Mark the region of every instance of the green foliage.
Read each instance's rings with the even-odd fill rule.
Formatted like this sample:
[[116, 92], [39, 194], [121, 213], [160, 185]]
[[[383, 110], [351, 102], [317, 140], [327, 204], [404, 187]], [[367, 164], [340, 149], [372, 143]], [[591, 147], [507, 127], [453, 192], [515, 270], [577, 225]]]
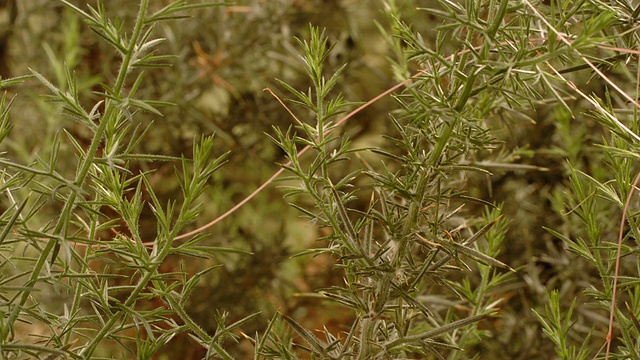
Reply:
[[[10, 68], [19, 76], [0, 79], [0, 126], [0, 358], [196, 358], [317, 359], [639, 358], [640, 306], [637, 193], [638, 121], [637, 8], [624, 1], [438, 1], [324, 2], [321, 13], [304, 1], [245, 2], [226, 8], [223, 3], [141, 0], [135, 7], [122, 0], [86, 5], [60, 0], [40, 18], [34, 2], [9, 2], [7, 18], [14, 33], [0, 31], [0, 48], [19, 49], [20, 57]], [[289, 176], [239, 212], [227, 209], [272, 171], [276, 162]], [[284, 103], [261, 91], [266, 85], [276, 85], [290, 94]], [[203, 236], [200, 225], [217, 223], [229, 215], [235, 215]], [[0, 51], [0, 71], [4, 71], [7, 56]], [[312, 24], [293, 20], [305, 13]], [[290, 215], [279, 189], [295, 212]]]
[[[576, 303], [575, 298], [568, 310], [562, 310], [557, 290], [553, 291], [549, 295], [549, 303], [545, 308], [545, 315], [536, 314], [543, 326], [545, 334], [550, 337], [556, 346], [556, 354], [562, 359], [584, 359], [589, 358], [588, 350], [585, 346], [577, 349], [575, 344], [572, 345], [569, 336], [573, 324], [571, 320]], [[589, 341], [590, 336], [586, 336], [585, 342]]]
[[[149, 1], [142, 1], [131, 32], [127, 31], [119, 19], [111, 20], [101, 5], [86, 12], [68, 2], [64, 2], [120, 54], [121, 64], [112, 84], [102, 84], [103, 92], [96, 94], [98, 99], [88, 112], [80, 101], [80, 89], [75, 74], [68, 66], [64, 66], [64, 88], [56, 86], [35, 70], [31, 74], [53, 93], [48, 99], [57, 104], [66, 121], [74, 120], [92, 133], [91, 141], [86, 148], [70, 131], [50, 139], [48, 159], [39, 156], [31, 163], [21, 164], [6, 157], [2, 159], [6, 210], [3, 215], [3, 267], [7, 270], [2, 277], [3, 319], [0, 325], [3, 358], [41, 357], [47, 354], [73, 358], [95, 358], [106, 341], [113, 341], [121, 347], [123, 353], [137, 354], [137, 358], [149, 358], [178, 333], [188, 332], [211, 353], [225, 353], [220, 348], [226, 333], [240, 322], [225, 328], [213, 339], [197, 325], [184, 310], [184, 304], [199, 276], [190, 277], [187, 272], [165, 273], [160, 268], [170, 255], [207, 257], [212, 249], [198, 245], [198, 238], [177, 246], [173, 241], [185, 227], [199, 215], [201, 204], [198, 199], [208, 185], [208, 180], [224, 161], [225, 156], [214, 157], [213, 136], [203, 136], [194, 142], [191, 160], [160, 155], [137, 153], [136, 149], [148, 130], [136, 125], [136, 119], [141, 110], [160, 115], [156, 107], [165, 103], [135, 97], [145, 77], [141, 67], [154, 67], [168, 58], [154, 55], [154, 47], [163, 40], [153, 37], [153, 24], [190, 7], [178, 2], [154, 14], [149, 14]], [[132, 165], [168, 160], [177, 164], [182, 195], [179, 200], [164, 202], [158, 198], [150, 182], [151, 171], [133, 173]], [[35, 323], [50, 329], [49, 335], [36, 343], [28, 343], [15, 328], [21, 323]], [[152, 211], [157, 223], [155, 239], [145, 239], [140, 232], [139, 218], [146, 207]], [[56, 309], [37, 293], [50, 286], [67, 299], [62, 308]], [[9, 105], [3, 100], [2, 134], [10, 137], [10, 126], [7, 120]], [[3, 87], [14, 85], [23, 77], [3, 81]], [[48, 210], [57, 211], [59, 215], [48, 219]], [[155, 300], [166, 307], [149, 307]], [[218, 315], [222, 328], [226, 316]], [[27, 266], [29, 271], [12, 273]]]
[[[486, 225], [476, 230], [477, 217], [461, 218], [465, 203], [477, 201], [460, 189], [466, 171], [488, 172], [463, 161], [481, 150], [492, 149], [496, 144], [477, 117], [475, 107], [466, 105], [467, 98], [431, 106], [433, 80], [426, 77], [418, 80], [397, 100], [403, 111], [394, 113], [392, 119], [398, 136], [390, 141], [396, 154], [382, 152], [388, 157], [381, 169], [357, 170], [341, 176], [341, 162], [353, 162], [358, 150], [350, 149], [348, 138], [334, 134], [335, 122], [327, 121], [348, 105], [338, 93], [332, 101], [328, 97], [340, 71], [325, 80], [323, 65], [329, 50], [324, 33], [312, 28], [309, 42], [301, 41], [302, 55], [312, 86], [308, 91], [299, 91], [285, 85], [294, 95], [294, 103], [311, 111], [316, 117], [308, 122], [296, 119], [300, 125], [285, 132], [275, 129], [277, 136], [275, 140], [287, 155], [289, 162], [283, 166], [292, 173], [299, 186], [288, 187], [289, 195], [304, 194], [312, 199], [316, 209], [308, 209], [294, 205], [314, 223], [330, 229], [324, 250], [339, 258], [338, 266], [344, 273], [344, 285], [322, 290], [322, 296], [350, 309], [356, 316], [344, 341], [325, 330], [325, 340], [320, 339], [292, 319], [284, 318], [305, 341], [304, 347], [314, 356], [321, 358], [355, 358], [359, 359], [405, 357], [415, 354], [427, 355], [462, 348], [474, 337], [470, 325], [492, 315], [498, 302], [486, 301], [493, 288], [508, 279], [491, 267], [510, 269], [507, 265], [494, 258], [506, 231], [497, 208], [488, 215]], [[421, 296], [432, 296], [446, 303], [451, 296], [462, 301], [459, 305], [469, 309], [469, 316], [460, 316], [453, 305], [441, 313], [420, 301]], [[371, 201], [365, 210], [349, 208], [354, 199], [355, 184], [363, 174], [371, 179], [367, 186]], [[480, 270], [481, 285], [453, 275], [474, 269]], [[298, 151], [298, 145], [309, 147], [312, 159], [302, 160]], [[488, 246], [481, 251], [477, 242], [489, 231]], [[475, 73], [460, 87], [473, 88]], [[267, 354], [271, 357], [285, 357], [285, 353]]]
[[[467, 325], [492, 315], [501, 301], [492, 302], [493, 292], [510, 283], [508, 273], [502, 274], [495, 269], [510, 268], [495, 257], [507, 231], [503, 225], [491, 228], [501, 221], [498, 211], [485, 219], [485, 225], [476, 230], [468, 224], [481, 224], [474, 203], [487, 203], [466, 193], [465, 186], [474, 173], [485, 175], [498, 169], [546, 170], [540, 167], [512, 164], [518, 153], [496, 153], [503, 145], [493, 119], [510, 117], [549, 104], [560, 104], [558, 125], [565, 139], [570, 184], [567, 191], [571, 215], [579, 218], [583, 225], [571, 230], [576, 240], [548, 228], [552, 234], [565, 242], [570, 250], [596, 268], [598, 276], [585, 291], [604, 310], [610, 305], [615, 287], [612, 280], [618, 254], [623, 259], [636, 250], [624, 244], [620, 250], [603, 236], [615, 228], [615, 222], [602, 220], [616, 208], [621, 210], [630, 194], [632, 179], [637, 109], [631, 109], [632, 118], [620, 120], [620, 110], [612, 104], [636, 103], [625, 87], [616, 85], [601, 69], [619, 64], [626, 56], [618, 55], [604, 59], [593, 52], [599, 49], [625, 51], [616, 48], [614, 41], [626, 35], [622, 9], [598, 3], [554, 2], [544, 10], [528, 2], [493, 1], [488, 3], [439, 1], [437, 6], [419, 9], [443, 21], [429, 41], [403, 20], [400, 8], [392, 1], [386, 5], [393, 32], [387, 34], [389, 43], [396, 52], [394, 72], [402, 81], [412, 67], [417, 69], [405, 91], [395, 96], [398, 106], [389, 116], [396, 132], [388, 137], [393, 147], [373, 150], [385, 157], [381, 166], [365, 163], [365, 169], [343, 175], [335, 164], [342, 160], [353, 164], [357, 150], [350, 149], [347, 136], [332, 135], [334, 129], [323, 120], [334, 114], [321, 104], [328, 103], [324, 81], [320, 81], [326, 46], [308, 46], [321, 43], [322, 33], [312, 31], [310, 44], [302, 42], [304, 62], [314, 88], [304, 92], [285, 85], [298, 104], [316, 114], [315, 122], [298, 121], [297, 132], [276, 130], [278, 143], [290, 159], [285, 166], [301, 186], [290, 188], [291, 194], [307, 194], [314, 202], [315, 210], [294, 205], [315, 223], [330, 229], [325, 250], [336, 256], [346, 284], [323, 290], [320, 294], [353, 310], [356, 319], [343, 343], [333, 334], [323, 341], [291, 319], [285, 319], [305, 342], [307, 351], [320, 358], [385, 358], [423, 356], [458, 358], [464, 348], [466, 357], [473, 356], [472, 348], [498, 351], [481, 338], [490, 334]], [[574, 298], [566, 315], [560, 316], [561, 303], [557, 292], [552, 292], [544, 314], [535, 313], [562, 358], [588, 358], [599, 348], [590, 346], [591, 334], [578, 346], [572, 343], [572, 316], [577, 305]], [[605, 142], [590, 162], [606, 165], [609, 171], [591, 175], [570, 165], [584, 166], [581, 152], [585, 151], [584, 137], [575, 137], [568, 119], [580, 116], [581, 105], [567, 96], [571, 91], [595, 109], [589, 116], [605, 126]], [[591, 70], [609, 86], [602, 96], [589, 95], [565, 76], [586, 69]], [[634, 348], [636, 327], [622, 326], [627, 316], [615, 311], [622, 330], [620, 357], [628, 357]], [[369, 175], [370, 203], [365, 209], [348, 208], [363, 185], [359, 174]], [[451, 305], [440, 310], [419, 301], [428, 295]], [[315, 153], [308, 163], [300, 160], [299, 146], [305, 146]], [[635, 293], [635, 278], [625, 278], [621, 288]], [[625, 237], [635, 239], [635, 221], [629, 213], [630, 230]], [[469, 309], [469, 317], [460, 317], [453, 304]], [[476, 244], [490, 230], [498, 233], [486, 236], [489, 247]], [[476, 272], [476, 277], [455, 276], [458, 271]], [[344, 104], [339, 93], [333, 102]], [[571, 280], [562, 286], [574, 286]], [[594, 310], [582, 310], [595, 316]], [[428, 281], [439, 286], [425, 286]], [[635, 320], [631, 307], [628, 314]], [[550, 34], [541, 38], [535, 34]]]

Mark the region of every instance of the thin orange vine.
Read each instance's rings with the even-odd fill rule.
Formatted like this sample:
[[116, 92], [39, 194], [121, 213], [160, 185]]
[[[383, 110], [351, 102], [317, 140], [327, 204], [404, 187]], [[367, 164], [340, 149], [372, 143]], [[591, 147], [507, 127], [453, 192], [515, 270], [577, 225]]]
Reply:
[[634, 192], [640, 180], [640, 172], [639, 172], [629, 192], [623, 210], [619, 231], [619, 235], [615, 268], [614, 273], [611, 304], [610, 311], [609, 326], [606, 339], [607, 345], [605, 359], [609, 359], [610, 349], [612, 341], [616, 298], [617, 296], [617, 288], [621, 256], [623, 237], [624, 239], [624, 227], [626, 220], [626, 215]]

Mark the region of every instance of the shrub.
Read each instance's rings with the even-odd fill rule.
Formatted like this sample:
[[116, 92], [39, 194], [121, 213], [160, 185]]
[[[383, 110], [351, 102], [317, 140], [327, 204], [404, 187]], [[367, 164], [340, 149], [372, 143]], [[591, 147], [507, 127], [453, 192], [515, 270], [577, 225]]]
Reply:
[[[309, 11], [307, 5], [287, 0], [236, 6], [224, 11], [216, 4], [170, 1], [164, 6], [141, 0], [135, 14], [122, 2], [84, 7], [62, 0], [51, 7], [57, 14], [35, 28], [10, 9], [7, 21], [29, 26], [20, 45], [32, 67], [12, 66], [26, 75], [1, 79], [0, 124], [2, 192], [0, 302], [0, 352], [4, 358], [141, 358], [164, 357], [245, 358], [251, 350], [255, 358], [389, 359], [394, 358], [477, 358], [598, 357], [639, 358], [637, 263], [637, 208], [632, 202], [637, 151], [637, 81], [631, 61], [636, 52], [635, 24], [639, 11], [625, 2], [438, 1], [416, 9], [413, 1], [386, 1], [376, 23], [388, 52], [368, 52], [364, 44], [377, 36], [351, 29], [340, 34], [287, 22], [290, 13]], [[313, 228], [307, 231], [276, 198], [277, 190], [225, 227], [215, 227], [213, 241], [202, 233], [235, 210], [214, 220], [208, 219], [248, 192], [242, 180], [260, 178], [273, 160], [282, 168], [246, 199], [251, 199], [284, 172], [289, 175], [278, 182], [290, 204]], [[366, 99], [375, 82], [388, 83], [390, 76], [397, 83], [364, 104], [349, 101]], [[289, 67], [295, 34], [304, 77]], [[170, 26], [196, 10], [202, 17], [180, 29]], [[304, 277], [315, 266], [325, 279], [316, 283]], [[332, 9], [348, 12], [350, 5], [328, 1]], [[58, 40], [35, 50], [34, 44], [59, 36]], [[33, 4], [12, 2], [14, 8], [24, 12]], [[233, 16], [232, 12], [249, 13], [253, 22]], [[86, 40], [85, 26], [102, 42]], [[233, 123], [240, 115], [260, 120]], [[374, 13], [360, 3], [362, 15]], [[289, 99], [279, 100], [278, 92], [286, 91]], [[314, 17], [330, 25], [331, 18]]]

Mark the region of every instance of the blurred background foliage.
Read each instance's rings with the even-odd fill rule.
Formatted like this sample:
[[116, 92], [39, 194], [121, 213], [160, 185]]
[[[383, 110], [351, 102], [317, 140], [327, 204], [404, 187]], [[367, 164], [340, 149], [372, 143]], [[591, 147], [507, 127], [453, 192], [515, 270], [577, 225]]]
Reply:
[[[176, 103], [162, 109], [163, 117], [147, 113], [137, 118], [154, 124], [141, 146], [140, 152], [190, 156], [194, 135], [217, 133], [217, 156], [231, 150], [228, 163], [215, 176], [205, 200], [206, 208], [194, 227], [207, 223], [246, 196], [278, 169], [277, 163], [284, 160], [282, 152], [264, 133], [272, 133], [272, 126], [287, 128], [294, 120], [264, 88], [269, 86], [277, 93], [283, 92], [274, 79], [280, 79], [300, 90], [310, 86], [303, 73], [294, 37], [306, 38], [309, 23], [324, 29], [336, 47], [327, 65], [332, 70], [348, 63], [337, 89], [350, 101], [366, 101], [394, 84], [398, 80], [386, 59], [392, 52], [377, 26], [389, 28], [379, 0], [240, 0], [229, 6], [192, 11], [188, 20], [163, 22], [158, 33], [165, 39], [160, 52], [177, 55], [169, 67], [149, 70], [138, 97]], [[549, 171], [495, 171], [493, 176], [475, 175], [468, 180], [471, 194], [503, 204], [511, 225], [500, 259], [519, 272], [499, 296], [505, 299], [498, 319], [480, 324], [492, 333], [491, 339], [478, 344], [487, 359], [526, 359], [551, 357], [554, 351], [531, 309], [542, 309], [547, 301], [547, 289], [560, 289], [560, 298], [568, 305], [576, 298], [583, 300], [584, 285], [593, 283], [594, 272], [564, 249], [564, 245], [544, 228], [573, 230], [581, 226], [569, 217], [563, 203], [569, 173], [566, 158], [596, 178], [606, 178], [606, 160], [590, 145], [601, 142], [605, 132], [593, 121], [571, 121], [571, 116], [556, 106], [539, 102], [527, 113], [519, 113], [514, 118], [495, 120], [506, 154], [516, 149], [521, 163], [544, 167]], [[318, 299], [295, 296], [342, 282], [330, 256], [291, 258], [296, 253], [315, 246], [314, 240], [323, 235], [287, 204], [277, 186], [271, 186], [234, 215], [207, 231], [207, 243], [252, 251], [253, 255], [223, 255], [216, 260], [224, 266], [207, 274], [191, 298], [188, 311], [209, 332], [216, 328], [211, 311], [226, 311], [236, 320], [259, 311], [261, 315], [241, 327], [248, 336], [262, 331], [276, 310], [292, 317], [311, 330], [326, 327], [342, 331], [348, 315]], [[3, 78], [27, 74], [31, 68], [65, 88], [64, 64], [75, 70], [82, 96], [88, 96], [115, 73], [119, 61], [111, 49], [90, 32], [89, 28], [60, 3], [49, 0], [4, 0], [0, 21], [0, 73]], [[82, 140], [82, 128], [59, 118], [60, 104], [46, 102], [43, 86], [33, 80], [9, 90], [18, 94], [11, 114], [14, 127], [12, 136], [3, 144], [10, 157], [29, 164], [38, 156], [46, 158], [53, 137], [63, 127]], [[344, 129], [357, 147], [384, 146], [381, 135], [393, 133], [387, 114], [394, 101], [386, 97], [356, 116]], [[405, 21], [428, 42], [436, 40], [432, 30], [442, 20], [414, 8], [428, 1], [400, 1]], [[158, 195], [169, 200], [179, 192], [178, 182], [165, 180], [174, 172], [172, 163], [156, 163], [151, 180]], [[607, 316], [578, 300], [576, 331], [586, 335], [589, 323], [604, 332]], [[157, 358], [202, 358], [199, 348], [186, 335]], [[111, 0], [104, 2], [109, 12], [127, 22], [135, 16], [137, 1]], [[584, 92], [604, 93], [604, 86], [586, 72], [577, 72], [571, 77]], [[249, 358], [253, 346], [247, 341], [240, 341], [228, 350], [238, 358]], [[602, 233], [615, 233], [615, 214], [603, 207]], [[142, 234], [150, 240], [155, 236], [154, 216], [141, 217]], [[607, 69], [610, 76], [625, 80], [624, 64]], [[192, 273], [204, 267], [203, 260], [190, 260], [185, 264]], [[573, 98], [566, 102], [577, 110], [585, 106], [584, 101]], [[179, 258], [165, 265], [168, 271], [179, 266]], [[167, 1], [154, 0], [152, 6], [162, 7]], [[63, 149], [73, 162], [73, 148]], [[70, 1], [82, 8], [86, 1]], [[370, 200], [363, 198], [361, 208]]]

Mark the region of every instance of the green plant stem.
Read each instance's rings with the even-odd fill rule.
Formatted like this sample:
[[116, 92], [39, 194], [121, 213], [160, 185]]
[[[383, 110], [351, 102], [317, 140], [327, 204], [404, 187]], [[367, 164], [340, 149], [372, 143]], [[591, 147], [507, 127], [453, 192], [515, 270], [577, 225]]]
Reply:
[[204, 330], [197, 324], [192, 319], [185, 310], [183, 306], [179, 304], [171, 294], [167, 294], [164, 298], [169, 304], [171, 308], [177, 313], [180, 318], [187, 326], [191, 330], [202, 340], [208, 344], [212, 343], [212, 337]]
[[[122, 307], [124, 309], [132, 307], [138, 299], [139, 294], [143, 291], [156, 273], [163, 260], [167, 256], [171, 249], [171, 243], [170, 239], [175, 238], [176, 227], [169, 236], [163, 247], [156, 257], [150, 262], [151, 266], [140, 279], [125, 301]], [[121, 309], [114, 314], [109, 319], [102, 327], [89, 344], [82, 350], [81, 355], [90, 359], [97, 346], [102, 340], [111, 330], [116, 323], [126, 313]]]
[[[15, 305], [6, 321], [7, 324], [13, 324], [19, 315], [20, 311], [26, 303], [30, 295], [32, 290], [37, 282], [43, 267], [49, 256], [59, 244], [59, 241], [66, 238], [69, 220], [77, 197], [77, 192], [71, 192], [62, 211], [53, 233], [57, 239], [51, 239], [47, 242], [34, 266], [30, 277], [24, 285], [24, 290], [22, 291], [19, 303]], [[104, 117], [97, 129], [86, 157], [74, 183], [78, 186], [82, 185], [88, 174], [90, 166], [95, 158], [95, 154], [101, 142], [102, 136], [107, 126], [108, 121]], [[6, 342], [7, 331], [5, 331], [3, 338]]]
[[421, 174], [420, 178], [417, 185], [414, 193], [414, 197], [409, 206], [408, 213], [408, 217], [398, 243], [398, 248], [395, 254], [392, 264], [393, 268], [399, 270], [401, 266], [402, 260], [404, 257], [409, 243], [411, 234], [415, 231], [415, 227], [418, 221], [424, 198], [425, 188], [429, 177], [429, 171], [426, 171], [425, 174]]
[[[79, 168], [74, 184], [79, 187], [85, 182], [92, 164], [94, 163], [96, 153], [101, 143], [105, 131], [110, 121], [116, 121], [115, 108], [111, 101], [107, 101], [105, 113], [93, 137], [89, 150], [83, 159]], [[49, 256], [59, 244], [60, 239], [48, 241], [41, 253], [34, 267], [29, 280], [25, 283], [19, 304], [14, 306], [11, 313], [7, 319], [6, 323], [12, 325], [16, 320], [21, 310], [27, 302], [33, 288], [37, 282], [43, 267]], [[144, 19], [148, 6], [148, 0], [142, 0], [133, 34], [130, 41], [128, 50], [123, 58], [116, 84], [114, 88], [116, 93], [120, 93], [124, 84], [135, 49], [144, 24]], [[69, 196], [62, 211], [53, 233], [55, 237], [66, 238], [71, 212], [75, 205], [78, 193], [72, 192]], [[109, 329], [105, 327], [100, 331], [105, 333]], [[3, 340], [6, 341], [7, 331], [3, 335]]]
[[384, 346], [388, 349], [393, 348], [399, 345], [429, 339], [457, 328], [475, 323], [489, 316], [489, 314], [481, 315], [471, 316], [441, 326], [435, 329], [418, 334], [404, 337], [394, 340]]
[[367, 314], [363, 314], [364, 318], [363, 317], [362, 323], [360, 341], [360, 347], [357, 359], [366, 360], [371, 358], [371, 343], [374, 333], [375, 319], [371, 319]]

